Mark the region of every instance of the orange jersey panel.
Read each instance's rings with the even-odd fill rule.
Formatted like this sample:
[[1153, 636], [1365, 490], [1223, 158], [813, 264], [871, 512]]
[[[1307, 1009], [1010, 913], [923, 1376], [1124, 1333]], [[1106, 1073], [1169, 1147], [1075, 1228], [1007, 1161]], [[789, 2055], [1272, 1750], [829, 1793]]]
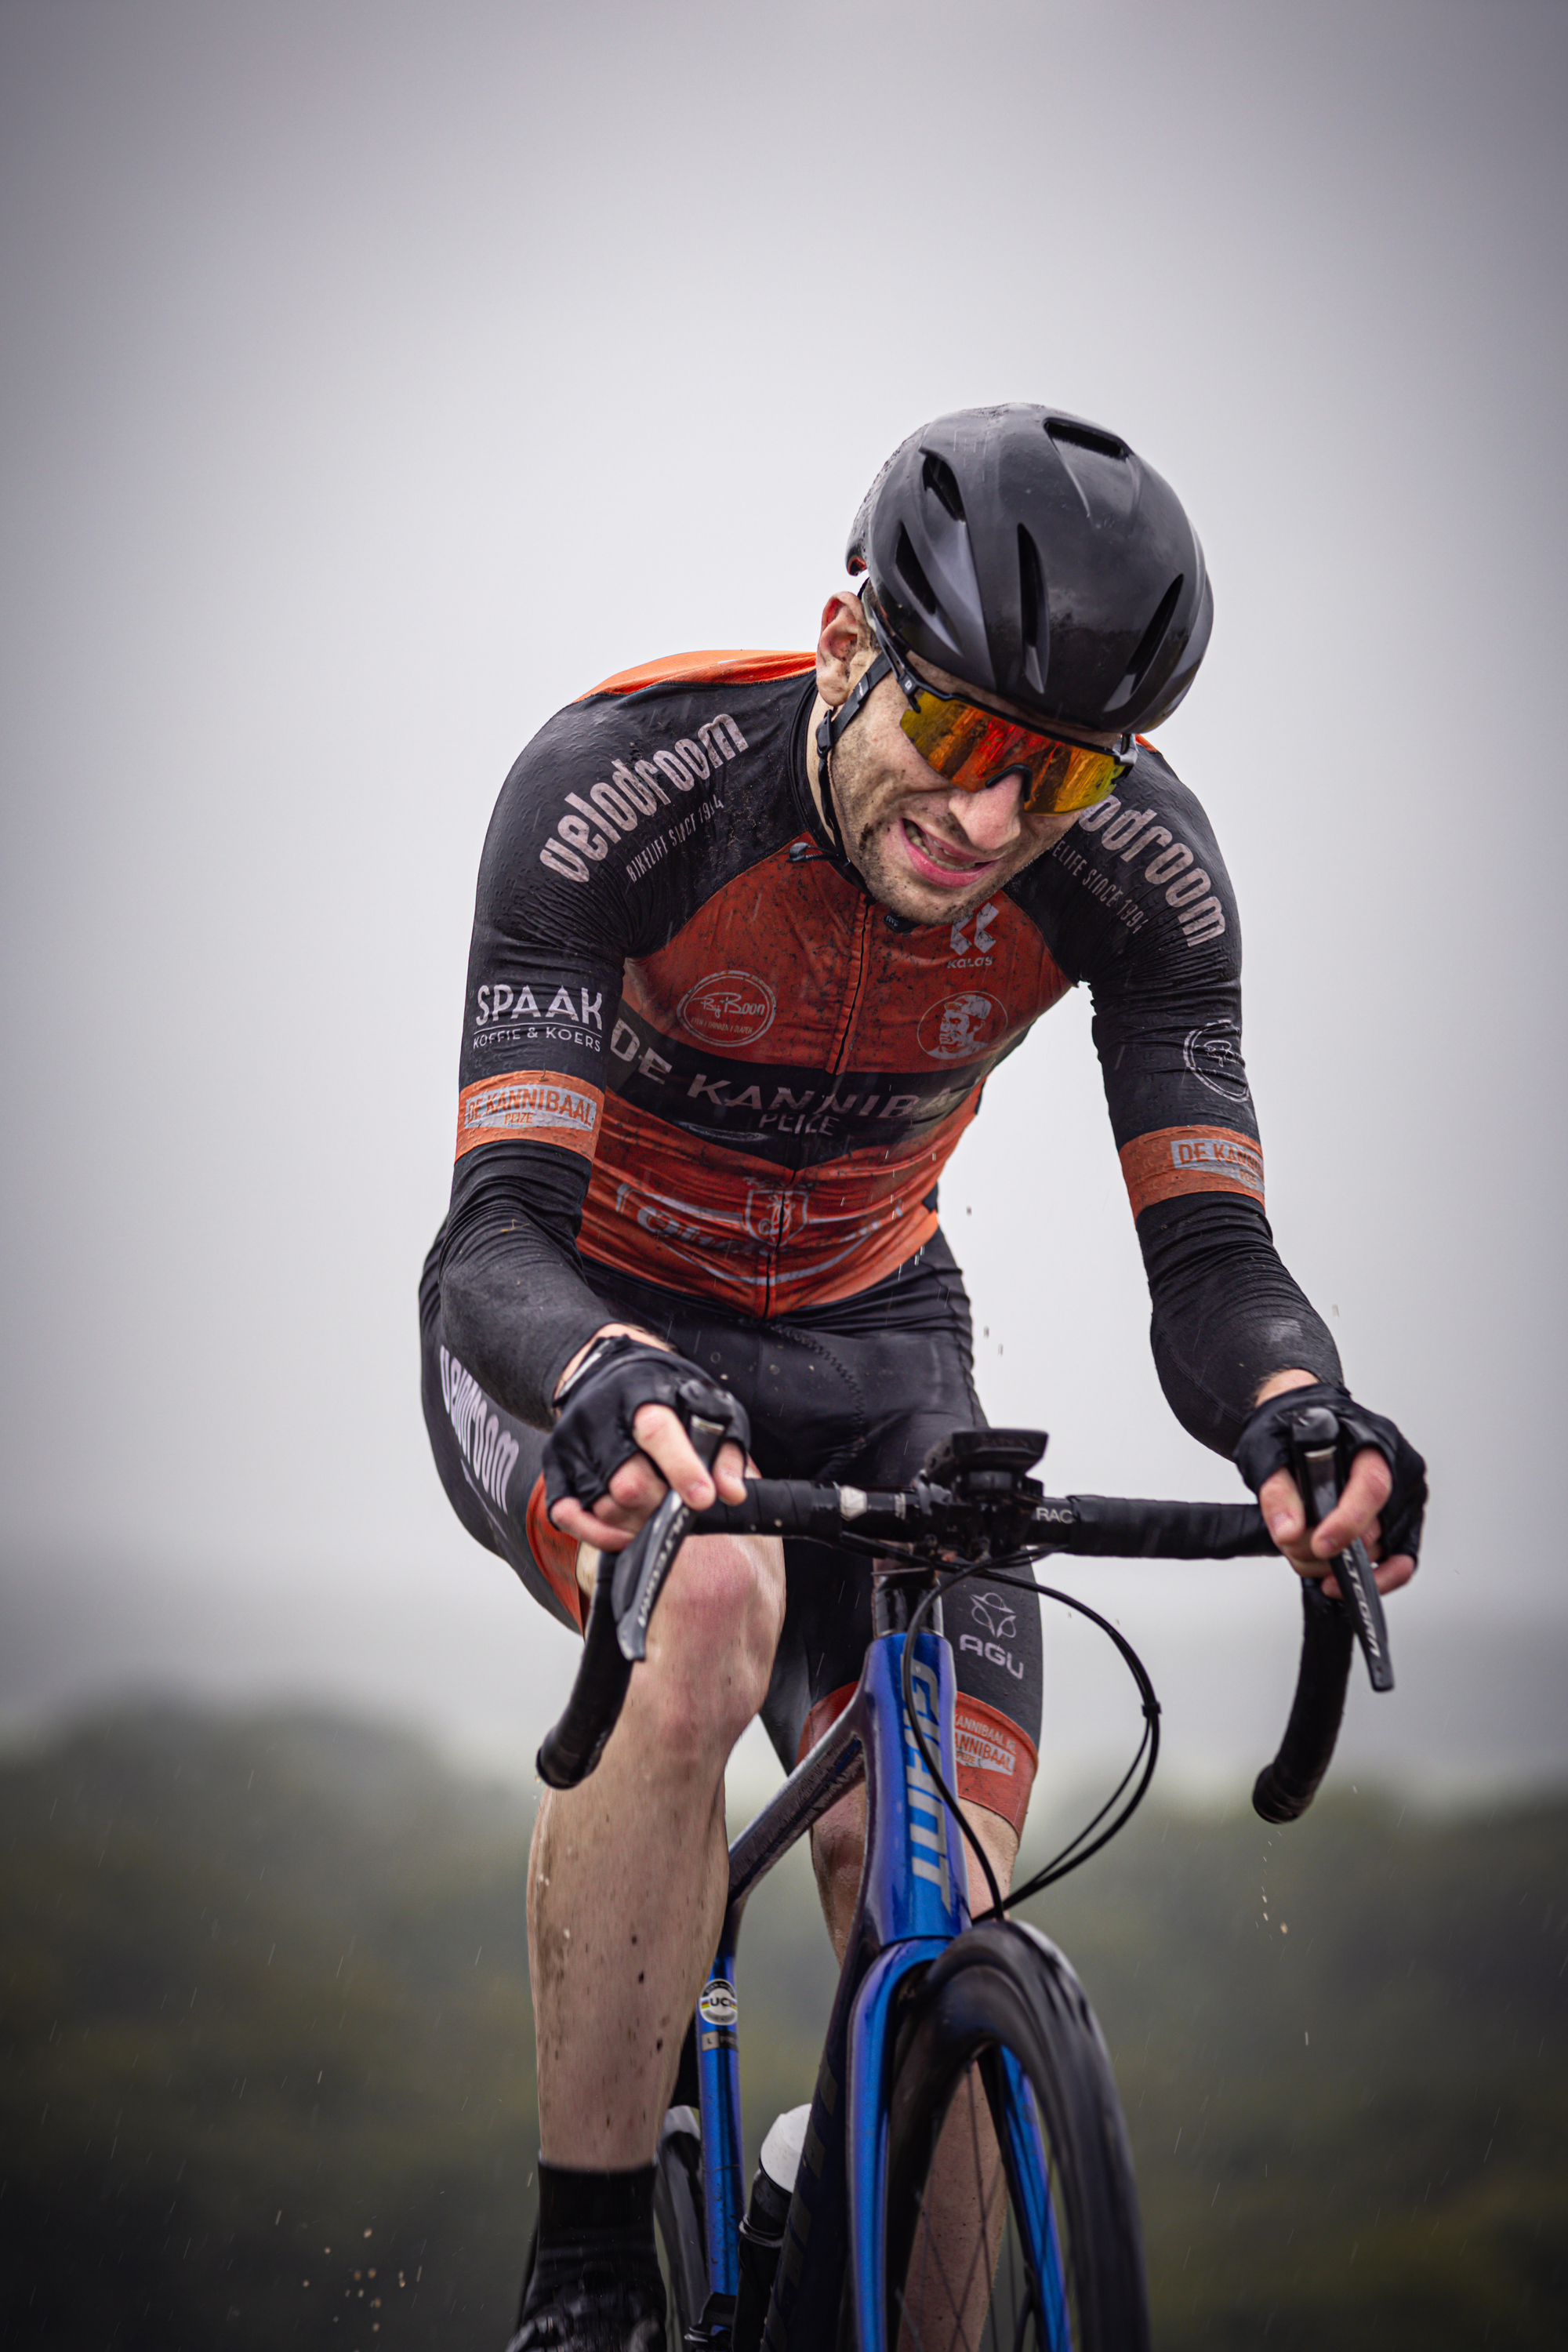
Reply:
[[592, 1157], [595, 1149], [603, 1098], [599, 1089], [578, 1079], [547, 1070], [521, 1069], [504, 1073], [469, 1085], [460, 1090], [456, 1153], [458, 1159], [487, 1143], [521, 1139], [542, 1141]]
[[889, 925], [880, 910], [805, 842], [786, 845], [718, 891], [662, 950], [626, 966], [620, 1019], [610, 1040], [605, 1118], [581, 1237], [589, 1256], [762, 1315], [849, 1295], [892, 1272], [929, 1239], [936, 1220], [925, 1202], [971, 1118], [989, 1067], [1068, 986], [1035, 926], [1005, 898], [961, 923], [921, 929]]
[[713, 649], [667, 656], [617, 673], [585, 692], [581, 700], [606, 694], [628, 695], [656, 685], [674, 683], [762, 683], [806, 673], [815, 668], [816, 656], [810, 652], [768, 650]]
[[1231, 1128], [1195, 1125], [1163, 1129], [1136, 1138], [1121, 1149], [1120, 1157], [1134, 1217], [1154, 1202], [1196, 1192], [1234, 1190], [1265, 1205], [1262, 1149], [1254, 1139]]

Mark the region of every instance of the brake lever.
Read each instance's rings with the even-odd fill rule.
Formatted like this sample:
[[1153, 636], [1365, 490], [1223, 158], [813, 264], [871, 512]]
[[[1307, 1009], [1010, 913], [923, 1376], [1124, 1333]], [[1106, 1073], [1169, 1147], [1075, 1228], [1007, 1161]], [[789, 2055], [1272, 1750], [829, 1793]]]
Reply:
[[[618, 1647], [624, 1658], [633, 1663], [646, 1659], [647, 1627], [664, 1581], [688, 1530], [693, 1513], [673, 1488], [669, 1490], [647, 1523], [638, 1541], [619, 1554], [614, 1571], [611, 1596]], [[710, 1471], [729, 1432], [725, 1424], [693, 1414], [688, 1433], [695, 1451]]]
[[[1333, 1565], [1350, 1620], [1363, 1654], [1373, 1689], [1383, 1693], [1394, 1687], [1384, 1612], [1369, 1555], [1359, 1538], [1339, 1554]], [[1297, 1413], [1290, 1426], [1296, 1467], [1309, 1527], [1316, 1526], [1332, 1511], [1339, 1498], [1337, 1448], [1338, 1426], [1331, 1411], [1317, 1405]]]

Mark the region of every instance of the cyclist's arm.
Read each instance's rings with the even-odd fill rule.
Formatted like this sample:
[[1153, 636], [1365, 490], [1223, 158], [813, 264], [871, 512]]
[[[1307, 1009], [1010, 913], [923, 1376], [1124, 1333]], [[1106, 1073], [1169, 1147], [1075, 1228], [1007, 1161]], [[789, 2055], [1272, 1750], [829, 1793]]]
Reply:
[[1263, 1150], [1241, 1049], [1241, 950], [1235, 897], [1204, 810], [1152, 750], [1133, 772], [1150, 806], [1142, 831], [1123, 838], [1131, 810], [1102, 825], [1095, 811], [1068, 835], [1057, 857], [1079, 885], [1075, 900], [1106, 1097], [1150, 1286], [1152, 1344], [1160, 1381], [1177, 1418], [1200, 1442], [1228, 1456], [1266, 1382], [1289, 1371], [1329, 1382], [1341, 1379], [1338, 1353], [1328, 1329], [1279, 1258], [1265, 1212]]
[[551, 1426], [555, 1395], [569, 1366], [605, 1322], [605, 1307], [585, 1281], [575, 1242], [586, 1188], [586, 1163], [563, 1150], [533, 1144], [495, 1144], [458, 1160], [440, 1259], [442, 1307], [447, 1341], [489, 1395], [536, 1428]]
[[1248, 1414], [1278, 1379], [1336, 1382], [1343, 1377], [1333, 1338], [1279, 1257], [1260, 1199], [1231, 1192], [1198, 1192], [1134, 1207], [1151, 1297], [1151, 1344], [1161, 1385], [1178, 1420], [1199, 1442], [1229, 1457]]
[[[1110, 852], [1080, 826], [1068, 840], [1103, 889], [1113, 873], [1136, 920], [1121, 917], [1094, 956], [1095, 1039], [1152, 1295], [1152, 1345], [1162, 1386], [1179, 1420], [1202, 1443], [1230, 1455], [1254, 1407], [1289, 1387], [1342, 1381], [1339, 1355], [1328, 1328], [1280, 1260], [1264, 1210], [1262, 1145], [1241, 1053], [1240, 937], [1234, 896], [1205, 812], [1162, 762], [1149, 764], [1165, 823], [1124, 845], [1111, 830]], [[1265, 1482], [1259, 1500], [1280, 1548], [1302, 1574], [1324, 1575], [1326, 1560], [1358, 1535], [1378, 1554], [1377, 1516], [1390, 1492], [1389, 1472], [1380, 1454], [1358, 1454], [1338, 1510], [1316, 1530], [1309, 1530], [1293, 1483], [1281, 1472]], [[1413, 1572], [1409, 1559], [1394, 1559], [1378, 1571], [1388, 1590]], [[1185, 868], [1177, 864], [1176, 844], [1190, 851]]]
[[[592, 712], [574, 706], [553, 718], [521, 754], [501, 788], [479, 865], [463, 1018], [455, 1167], [441, 1260], [442, 1310], [448, 1343], [497, 1402], [538, 1428], [551, 1425], [555, 1391], [566, 1366], [606, 1318], [585, 1278], [576, 1243], [602, 1118], [624, 964], [635, 943], [624, 874], [606, 854], [606, 838], [574, 814], [565, 795], [574, 791], [585, 807], [598, 754]], [[562, 824], [585, 845], [580, 856], [562, 835]]]
[[[587, 1180], [572, 1163], [574, 1155], [544, 1146], [498, 1144], [474, 1155], [471, 1170], [459, 1161], [442, 1260], [442, 1305], [448, 1342], [489, 1393], [536, 1427], [552, 1425], [555, 1400], [595, 1338], [625, 1332], [659, 1348], [667, 1344], [654, 1332], [611, 1318], [584, 1279], [575, 1243]], [[570, 1498], [555, 1504], [551, 1517], [563, 1533], [604, 1549], [617, 1549], [658, 1506], [668, 1482], [697, 1509], [713, 1502], [715, 1486], [676, 1413], [651, 1402], [638, 1409], [632, 1427], [644, 1454], [622, 1465], [591, 1510]], [[719, 1465], [719, 1491], [727, 1502], [744, 1498], [738, 1455]]]
[[[562, 1386], [595, 1336], [620, 1329], [585, 1278], [577, 1242], [612, 1066], [624, 966], [659, 922], [658, 900], [636, 894], [627, 865], [610, 853], [616, 827], [595, 822], [606, 754], [600, 712], [592, 698], [556, 715], [521, 754], [501, 791], [481, 856], [465, 1007], [456, 1164], [439, 1269], [447, 1340], [487, 1392], [532, 1426], [552, 1428]], [[664, 1496], [666, 1477], [700, 1508], [714, 1499], [714, 1484], [675, 1413], [651, 1398], [632, 1415], [632, 1433], [643, 1452], [619, 1465], [590, 1510], [558, 1497], [551, 1516], [565, 1533], [616, 1549]], [[741, 1454], [726, 1447], [715, 1467], [721, 1495], [741, 1500]]]

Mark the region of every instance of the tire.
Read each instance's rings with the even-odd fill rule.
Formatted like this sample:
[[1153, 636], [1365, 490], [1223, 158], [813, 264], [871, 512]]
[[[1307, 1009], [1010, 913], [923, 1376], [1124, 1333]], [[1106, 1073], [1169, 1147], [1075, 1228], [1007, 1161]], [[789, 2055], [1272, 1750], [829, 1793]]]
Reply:
[[[707, 2266], [704, 2231], [701, 2147], [698, 2120], [690, 2107], [675, 2107], [668, 2112], [657, 2150], [654, 2191], [656, 2238], [667, 2295], [667, 2352], [679, 2352], [688, 2330], [700, 2322], [707, 2298]], [[537, 2253], [538, 2226], [536, 2220], [527, 2250], [514, 2328], [521, 2325]]]
[[[1081, 1989], [1064, 1958], [1033, 1931], [1013, 1924], [978, 1927], [954, 1941], [912, 1993], [897, 2032], [889, 2106], [886, 2279], [887, 2352], [1148, 2352], [1149, 2331], [1141, 2229], [1124, 2126], [1104, 2044]], [[1052, 2261], [1037, 2273], [1021, 2218], [1019, 2181], [995, 2154], [1011, 2100], [1010, 2067], [1016, 2067], [1032, 2095], [1047, 2166]], [[985, 2232], [953, 2217], [954, 2191], [989, 2219]], [[947, 2131], [939, 2189], [931, 2190], [932, 2158]], [[994, 2248], [988, 2288], [984, 2256], [988, 2242]], [[950, 2210], [932, 2223], [932, 2209], [944, 2200]]]
[[701, 2148], [699, 2122], [691, 2107], [675, 2107], [668, 2112], [657, 2151], [654, 2200], [656, 2229], [668, 2300], [667, 2343], [669, 2352], [679, 2352], [688, 2330], [700, 2321], [707, 2300], [708, 2284]]

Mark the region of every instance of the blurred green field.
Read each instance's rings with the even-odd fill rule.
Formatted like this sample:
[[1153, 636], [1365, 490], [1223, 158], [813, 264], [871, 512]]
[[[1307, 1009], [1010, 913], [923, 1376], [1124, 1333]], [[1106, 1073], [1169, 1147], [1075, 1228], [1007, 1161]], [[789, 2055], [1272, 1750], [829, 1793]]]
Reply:
[[[149, 1711], [101, 1718], [0, 1766], [0, 2339], [9, 2347], [174, 2352], [214, 2344], [500, 2352], [515, 2301], [536, 2149], [521, 1896], [530, 1808], [520, 1793], [464, 1779], [405, 1735], [320, 1717], [226, 1720]], [[1568, 2346], [1568, 1800], [1434, 1820], [1347, 1788], [1294, 1829], [1150, 1809], [1110, 1852], [1032, 1909], [1079, 1965], [1110, 2042], [1136, 2145], [1160, 2346], [1441, 2352]], [[808, 2091], [833, 1971], [803, 1863], [754, 1900], [740, 1978], [749, 2139]]]

